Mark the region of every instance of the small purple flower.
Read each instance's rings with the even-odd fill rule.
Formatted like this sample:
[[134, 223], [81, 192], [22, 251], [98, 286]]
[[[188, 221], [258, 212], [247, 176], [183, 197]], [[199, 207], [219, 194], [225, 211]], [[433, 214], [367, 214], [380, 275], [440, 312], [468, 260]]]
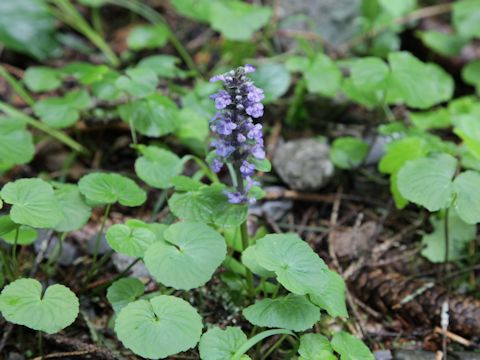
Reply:
[[248, 100], [249, 100], [252, 102], [259, 102], [263, 100], [265, 96], [263, 90], [260, 89], [253, 85], [251, 85], [248, 90], [247, 95]]
[[246, 113], [254, 118], [258, 118], [262, 116], [263, 116], [263, 111], [264, 107], [263, 104], [259, 103], [253, 103], [253, 104], [247, 107], [246, 109]]
[[247, 138], [257, 140], [262, 139], [263, 136], [262, 131], [262, 125], [259, 124], [255, 124], [248, 132], [247, 134]]
[[216, 173], [220, 172], [220, 171], [223, 167], [223, 162], [218, 159], [219, 158], [215, 158], [212, 160], [211, 167], [212, 171], [214, 171]]
[[255, 170], [255, 166], [247, 161], [245, 159], [240, 166], [240, 171], [243, 176], [252, 176]]
[[256, 158], [261, 160], [266, 158], [265, 157], [266, 155], [264, 150], [263, 147], [256, 145], [252, 148], [252, 155]]
[[246, 74], [255, 72], [256, 71], [255, 67], [249, 64], [246, 64], [244, 67], [244, 71]]
[[226, 196], [227, 194], [228, 200], [231, 204], [239, 204], [244, 202], [247, 200], [244, 194], [243, 194], [239, 192], [233, 192], [225, 191]]
[[232, 103], [232, 100], [229, 94], [225, 90], [221, 90], [216, 94], [211, 97], [215, 100], [215, 105], [218, 110], [224, 109], [225, 108]]
[[230, 121], [225, 121], [221, 120], [216, 123], [216, 132], [221, 135], [229, 135], [236, 129], [237, 125], [234, 123]]
[[240, 132], [237, 136], [237, 141], [240, 143], [244, 143], [246, 141], [246, 137], [241, 133]]
[[222, 75], [217, 75], [215, 76], [211, 77], [209, 81], [213, 83], [219, 81], [225, 81], [225, 77]]

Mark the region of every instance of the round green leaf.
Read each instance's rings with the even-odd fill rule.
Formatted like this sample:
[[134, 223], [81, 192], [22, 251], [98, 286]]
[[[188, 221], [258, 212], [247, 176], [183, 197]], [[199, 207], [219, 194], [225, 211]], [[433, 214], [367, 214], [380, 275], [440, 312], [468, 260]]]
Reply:
[[462, 78], [465, 82], [474, 86], [478, 89], [480, 89], [480, 60], [476, 60], [469, 63], [462, 69]]
[[312, 327], [316, 322], [320, 320], [320, 310], [308, 300], [306, 296], [289, 294], [287, 296], [261, 300], [243, 310], [243, 314], [248, 321], [256, 326], [276, 328], [284, 328], [296, 331], [304, 331]]
[[0, 216], [0, 236], [2, 236], [16, 229], [18, 225], [12, 221], [9, 215], [4, 215]]
[[335, 317], [337, 316], [348, 317], [348, 313], [346, 308], [345, 293], [345, 284], [341, 276], [334, 271], [328, 270], [325, 274], [324, 279], [321, 284], [317, 287], [316, 291], [311, 293], [311, 297], [310, 298], [313, 303], [326, 310], [330, 316]]
[[145, 286], [141, 281], [136, 278], [124, 278], [114, 282], [107, 290], [107, 298], [116, 313], [117, 313], [126, 306], [130, 303], [134, 301], [144, 294], [144, 290]]
[[247, 342], [247, 337], [239, 327], [232, 327], [228, 326], [225, 330], [215, 327], [209, 330], [204, 334], [202, 336], [199, 344], [200, 358], [203, 360], [229, 360], [243, 344]]
[[400, 194], [405, 198], [410, 201], [423, 206], [433, 212], [445, 207], [451, 199], [453, 191], [453, 186], [452, 179], [455, 173], [457, 164], [456, 159], [447, 154], [437, 154], [430, 157], [407, 161], [403, 167], [399, 170], [397, 181]]
[[49, 91], [57, 89], [61, 84], [60, 73], [56, 70], [51, 68], [45, 67], [29, 67], [24, 75], [23, 80], [28, 88], [32, 91], [36, 92]]
[[365, 91], [383, 90], [389, 73], [389, 69], [385, 62], [382, 59], [373, 57], [365, 57], [354, 62], [351, 69], [351, 78], [354, 86]]
[[330, 157], [333, 163], [338, 167], [342, 169], [350, 169], [360, 165], [368, 154], [369, 148], [368, 144], [362, 140], [352, 137], [341, 137], [343, 138], [338, 138], [333, 142]]
[[158, 83], [158, 79], [156, 73], [152, 70], [145, 68], [133, 68], [126, 71], [126, 75], [120, 77], [114, 82], [118, 89], [125, 91], [130, 95], [136, 97], [144, 97], [149, 95], [153, 93], [156, 88]]
[[176, 66], [180, 63], [180, 59], [174, 56], [170, 55], [154, 55], [145, 57], [139, 62], [137, 66], [141, 68], [148, 68], [154, 71], [159, 77], [168, 78], [182, 77], [184, 71]]
[[278, 99], [287, 92], [290, 85], [291, 77], [289, 73], [282, 64], [276, 63], [268, 63], [257, 68], [256, 72], [251, 74], [250, 76], [255, 82], [256, 86], [264, 90], [265, 96], [264, 102], [268, 103]]
[[5, 202], [12, 205], [10, 216], [12, 220], [16, 223], [38, 228], [53, 228], [62, 220], [63, 216], [62, 212], [51, 185], [40, 179], [31, 178], [18, 180], [6, 184], [0, 192], [0, 195]]
[[146, 193], [132, 180], [126, 177], [113, 173], [91, 173], [81, 178], [78, 184], [80, 192], [92, 203], [101, 204], [112, 204], [118, 201], [121, 205], [128, 206], [138, 206], [142, 204], [146, 201]]
[[342, 74], [336, 63], [325, 54], [319, 53], [304, 73], [304, 78], [305, 78], [308, 90], [313, 93], [317, 93], [329, 97], [334, 97], [340, 86], [342, 78]]
[[375, 360], [375, 358], [366, 345], [359, 339], [345, 332], [337, 332], [333, 337], [331, 341], [331, 345], [334, 350], [341, 355], [341, 360]]
[[311, 293], [316, 291], [318, 286], [322, 283], [327, 266], [310, 247], [310, 246], [295, 234], [270, 234], [258, 240], [255, 246], [256, 250], [256, 257], [260, 265], [266, 269], [275, 272], [277, 276], [277, 280], [287, 289], [293, 293], [301, 295]]
[[167, 42], [170, 34], [168, 28], [163, 23], [158, 23], [154, 25], [140, 25], [133, 28], [127, 37], [127, 44], [130, 49], [135, 50], [158, 48], [163, 47]]
[[41, 283], [34, 279], [19, 279], [6, 286], [2, 291], [0, 295], [0, 310], [7, 321], [51, 334], [58, 332], [73, 323], [77, 316], [79, 311], [79, 303], [77, 298], [73, 292], [65, 286], [57, 284], [49, 286], [43, 295]]
[[180, 222], [170, 226], [164, 233], [165, 242], [157, 242], [148, 249], [145, 254], [145, 263], [147, 268], [156, 280], [167, 286], [186, 290], [198, 287], [206, 283], [211, 277], [216, 269], [223, 261], [226, 255], [226, 247], [224, 238], [217, 232], [205, 224], [190, 222]]
[[[310, 334], [305, 334], [300, 337], [300, 345], [298, 351], [302, 358], [306, 360], [330, 360], [327, 354], [329, 353], [333, 356], [333, 350], [328, 339], [324, 336], [320, 334], [312, 333]], [[336, 356], [331, 358], [336, 360]], [[326, 354], [322, 352], [328, 353]], [[322, 356], [318, 355], [322, 354]]]
[[195, 346], [200, 339], [202, 328], [202, 320], [196, 310], [184, 300], [171, 296], [161, 295], [148, 300], [139, 300], [131, 303], [121, 310], [115, 322], [115, 332], [124, 345], [138, 355], [150, 359], [165, 358], [169, 356], [189, 349]]
[[132, 228], [126, 225], [120, 224], [116, 224], [109, 228], [106, 234], [106, 238], [108, 243], [116, 252], [133, 257], [143, 257], [149, 246], [155, 242], [155, 234], [151, 231], [145, 228]]
[[460, 218], [468, 224], [475, 224], [480, 222], [480, 173], [473, 171], [466, 171], [457, 176], [453, 183], [456, 194], [455, 208]]
[[[15, 224], [15, 227], [19, 226], [19, 230], [18, 237], [16, 243], [19, 245], [29, 245], [33, 243], [38, 237], [38, 232], [34, 229], [28, 226]], [[17, 236], [17, 230], [15, 229], [11, 231], [0, 236], [5, 242], [11, 244], [15, 244], [15, 239]]]
[[149, 185], [156, 188], [165, 189], [172, 186], [171, 181], [172, 178], [180, 174], [182, 170], [182, 161], [177, 155], [167, 150], [162, 149], [155, 146], [142, 147], [141, 149], [142, 156], [137, 159], [135, 163], [135, 170], [138, 176]]
[[0, 167], [8, 168], [16, 164], [22, 164], [30, 162], [34, 155], [35, 151], [32, 134], [25, 129], [25, 125], [21, 120], [13, 118], [0, 117]]
[[63, 215], [63, 219], [55, 226], [55, 230], [61, 232], [67, 232], [77, 230], [83, 227], [88, 221], [91, 215], [91, 209], [85, 202], [84, 198], [80, 193], [77, 186], [73, 185], [63, 185], [55, 190], [55, 195], [60, 205]]
[[275, 273], [264, 268], [259, 264], [256, 255], [256, 250], [255, 246], [251, 246], [242, 252], [241, 260], [243, 264], [249, 268], [252, 272], [260, 276], [265, 277], [274, 277]]
[[469, 37], [480, 37], [480, 0], [464, 0], [462, 1], [457, 1], [453, 3], [453, 23], [455, 27], [459, 34]]
[[382, 158], [379, 164], [379, 170], [383, 173], [393, 174], [399, 171], [404, 164], [408, 161], [420, 158], [426, 155], [427, 151], [426, 143], [423, 139], [415, 137], [408, 137], [395, 141], [388, 146], [386, 154]]

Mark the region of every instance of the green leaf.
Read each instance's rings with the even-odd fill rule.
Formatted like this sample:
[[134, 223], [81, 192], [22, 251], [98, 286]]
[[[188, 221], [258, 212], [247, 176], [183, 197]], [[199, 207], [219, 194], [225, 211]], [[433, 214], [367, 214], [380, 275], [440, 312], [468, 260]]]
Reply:
[[164, 233], [165, 242], [158, 242], [154, 244], [146, 251], [145, 258], [145, 263], [147, 268], [155, 279], [165, 285], [179, 289], [187, 290], [204, 285], [212, 276], [217, 267], [222, 263], [226, 255], [226, 247], [224, 238], [217, 232], [205, 224], [192, 222], [180, 222], [170, 226]]
[[23, 80], [26, 86], [32, 91], [36, 92], [49, 91], [54, 90], [61, 86], [62, 83], [59, 72], [56, 70], [51, 68], [39, 66], [40, 67], [29, 67], [26, 71], [24, 75]]
[[[457, 260], [464, 254], [464, 250], [466, 245], [475, 238], [476, 233], [476, 229], [475, 225], [465, 223], [458, 215], [455, 211], [449, 211], [448, 225], [449, 243], [449, 250], [448, 255], [449, 261]], [[430, 261], [436, 263], [442, 263], [445, 259], [445, 234], [444, 217], [442, 218], [431, 216], [430, 221], [433, 227], [433, 232], [422, 237], [422, 244], [424, 247], [420, 253]]]
[[[328, 339], [324, 336], [316, 333], [312, 333], [310, 334], [305, 334], [300, 337], [300, 345], [298, 351], [302, 358], [306, 360], [331, 360], [328, 356], [330, 353], [333, 357], [333, 350]], [[336, 357], [331, 358], [336, 360]]]
[[64, 218], [55, 226], [55, 230], [61, 232], [68, 232], [80, 229], [87, 223], [91, 215], [91, 208], [86, 203], [79, 191], [78, 186], [72, 185], [63, 185], [55, 190], [55, 195], [59, 203]]
[[92, 173], [82, 177], [78, 183], [80, 192], [92, 203], [101, 204], [111, 204], [118, 202], [122, 205], [132, 207], [142, 205], [146, 200], [146, 193], [132, 180], [126, 177], [113, 173]]
[[106, 234], [106, 238], [108, 243], [116, 252], [133, 257], [143, 257], [146, 251], [155, 241], [155, 234], [151, 231], [145, 228], [129, 227], [128, 225], [120, 224], [115, 224], [109, 228]]
[[397, 173], [408, 160], [415, 160], [424, 157], [427, 153], [427, 144], [422, 138], [416, 137], [408, 137], [393, 142], [388, 145], [386, 153], [379, 163], [379, 171], [383, 173], [392, 174]]
[[74, 124], [80, 118], [80, 111], [89, 107], [91, 103], [91, 100], [88, 94], [85, 90], [76, 90], [78, 91], [73, 91], [67, 94], [63, 97], [52, 97], [40, 100], [33, 107], [35, 114], [40, 117], [43, 122], [52, 127], [57, 128], [65, 128]]
[[131, 96], [139, 98], [145, 97], [153, 93], [156, 89], [158, 83], [158, 79], [156, 73], [152, 70], [145, 68], [136, 67], [136, 68], [129, 69], [126, 71], [126, 75], [121, 76], [114, 82], [117, 88], [126, 92]]
[[391, 70], [388, 87], [387, 98], [387, 103], [404, 103], [413, 108], [426, 109], [436, 104], [450, 99], [453, 94], [453, 79], [445, 71], [435, 64], [425, 64], [409, 53], [407, 52], [392, 52], [388, 57]]
[[437, 211], [447, 206], [453, 194], [453, 186], [452, 179], [456, 171], [457, 161], [451, 155], [445, 154], [436, 154], [429, 157], [408, 161], [400, 170], [398, 174], [398, 185], [401, 195], [408, 200], [417, 204], [423, 206], [432, 212]]
[[363, 140], [352, 137], [342, 137], [334, 140], [331, 151], [330, 156], [332, 162], [338, 167], [342, 169], [349, 169], [354, 168], [360, 165], [368, 154], [369, 149], [369, 145]]
[[195, 152], [201, 154], [205, 153], [205, 146], [206, 140], [209, 134], [209, 122], [208, 118], [189, 108], [182, 108], [177, 114], [175, 134], [183, 144], [191, 149]]
[[177, 12], [181, 15], [202, 22], [209, 22], [211, 5], [216, 0], [171, 0], [171, 3]]
[[54, 36], [56, 19], [52, 15], [46, 2], [42, 0], [2, 0], [0, 3], [0, 42], [7, 48], [27, 54], [32, 56], [39, 60], [43, 60], [53, 55], [58, 48], [58, 44]]
[[400, 17], [414, 10], [417, 6], [417, 0], [379, 0], [380, 6], [388, 12], [392, 16], [396, 18]]
[[266, 172], [270, 172], [272, 167], [271, 162], [267, 159], [265, 158], [261, 160], [257, 159], [255, 159], [251, 162], [254, 164], [255, 168], [257, 171]]
[[255, 246], [256, 257], [259, 265], [268, 270], [276, 273], [277, 279], [285, 288], [294, 293], [301, 295], [311, 293], [317, 291], [317, 286], [322, 283], [327, 268], [325, 264], [310, 247], [310, 246], [295, 234], [270, 234], [258, 240]]
[[10, 213], [11, 218], [15, 223], [38, 228], [53, 228], [61, 221], [63, 217], [59, 203], [55, 196], [52, 186], [41, 179], [33, 178], [28, 179], [20, 179], [6, 184], [0, 192], [0, 196], [4, 202], [12, 205]]
[[345, 332], [341, 331], [334, 335], [331, 341], [331, 345], [334, 350], [341, 355], [341, 360], [375, 360], [374, 355], [370, 351], [366, 345], [359, 339]]
[[326, 54], [319, 53], [310, 65], [304, 72], [304, 77], [306, 81], [308, 92], [317, 93], [328, 97], [332, 97], [336, 95], [336, 93], [340, 86], [342, 78], [341, 72], [338, 66]]
[[170, 209], [177, 217], [187, 220], [219, 225], [220, 226], [238, 226], [245, 221], [248, 209], [246, 205], [242, 204], [229, 204], [227, 197], [224, 193], [225, 187], [220, 184], [215, 184], [208, 186], [204, 186], [198, 190], [193, 191], [189, 191], [185, 193], [175, 193], [169, 200], [169, 205]]
[[426, 46], [438, 53], [444, 56], [448, 57], [458, 55], [462, 49], [468, 42], [468, 38], [458, 34], [454, 33], [446, 33], [434, 31], [419, 31], [415, 33], [422, 41]]
[[0, 167], [8, 168], [16, 164], [24, 164], [30, 162], [33, 158], [35, 151], [33, 142], [33, 138], [30, 132], [26, 131], [24, 123], [20, 119], [0, 117]]
[[243, 310], [243, 314], [248, 321], [254, 325], [261, 327], [279, 327], [297, 331], [304, 331], [311, 328], [316, 322], [320, 320], [320, 310], [308, 300], [306, 296], [290, 294], [283, 297], [278, 297], [274, 299], [263, 299], [248, 307]]
[[480, 60], [476, 60], [467, 64], [462, 70], [462, 71], [461, 75], [463, 80], [468, 84], [475, 86], [477, 90], [477, 93], [480, 92]]
[[209, 18], [212, 28], [220, 32], [226, 38], [230, 40], [246, 41], [250, 39], [255, 32], [259, 30], [269, 22], [272, 12], [271, 8], [258, 6], [238, 1], [216, 1], [211, 4]]
[[465, 0], [461, 1], [457, 1], [453, 3], [453, 24], [459, 34], [469, 37], [480, 37], [480, 0]]
[[459, 217], [468, 224], [475, 224], [480, 222], [480, 173], [473, 171], [465, 171], [456, 177], [453, 183], [454, 189], [456, 193], [456, 197], [454, 205]]
[[79, 311], [79, 303], [77, 298], [73, 292], [65, 286], [57, 284], [49, 286], [43, 294], [42, 289], [42, 285], [37, 280], [24, 278], [15, 281], [6, 286], [2, 291], [0, 295], [0, 310], [4, 318], [8, 321], [15, 324], [26, 326], [34, 330], [43, 331], [50, 334], [56, 333], [73, 323], [77, 316]]
[[148, 300], [138, 300], [131, 303], [121, 310], [115, 322], [115, 332], [124, 345], [138, 355], [150, 359], [165, 358], [171, 355], [190, 349], [198, 343], [202, 330], [202, 321], [196, 310], [184, 300], [171, 296], [161, 295]]
[[174, 153], [155, 146], [148, 146], [146, 147], [141, 147], [140, 152], [144, 155], [138, 158], [135, 163], [135, 170], [139, 178], [146, 182], [150, 186], [162, 189], [166, 189], [172, 186], [171, 181], [173, 177], [178, 175], [182, 172], [183, 164], [180, 158]]
[[465, 146], [471, 153], [474, 156], [478, 159], [480, 159], [480, 125], [477, 120], [477, 116], [474, 112], [472, 115], [460, 115], [456, 116], [456, 122], [454, 130], [454, 133], [462, 139]]
[[[4, 240], [7, 243], [12, 245], [16, 243], [16, 244], [21, 245], [30, 245], [38, 238], [38, 234], [36, 230], [28, 226], [22, 225], [18, 225], [13, 222], [8, 215], [3, 215], [5, 216], [0, 216], [0, 238]], [[18, 239], [17, 236], [17, 227], [18, 229]], [[17, 241], [14, 240], [17, 238]]]
[[144, 290], [145, 286], [141, 281], [136, 278], [123, 278], [114, 282], [107, 290], [107, 298], [115, 312], [117, 313], [125, 307], [130, 303], [136, 300], [144, 294]]
[[187, 191], [195, 191], [200, 189], [203, 185], [204, 184], [197, 180], [187, 176], [179, 175], [181, 176], [176, 176], [171, 179], [171, 182], [173, 186], [174, 186], [176, 191], [184, 192]]
[[250, 246], [242, 252], [241, 260], [244, 265], [254, 273], [260, 276], [265, 277], [274, 277], [275, 275], [274, 271], [269, 271], [262, 267], [258, 262], [256, 255], [256, 250], [255, 246]]
[[135, 50], [149, 49], [160, 48], [164, 46], [167, 42], [169, 37], [169, 30], [167, 26], [161, 23], [158, 23], [154, 25], [139, 25], [134, 27], [130, 32], [127, 37], [127, 44], [130, 49]]
[[156, 96], [151, 96], [146, 99], [138, 99], [122, 105], [118, 108], [121, 119], [129, 124], [137, 131], [143, 135], [154, 137], [159, 137], [173, 132], [175, 129], [178, 111], [174, 103], [169, 99], [160, 95]]
[[181, 77], [181, 78], [185, 76], [185, 72], [176, 66], [180, 63], [180, 59], [174, 56], [170, 55], [154, 55], [152, 56], [144, 57], [137, 65], [138, 68], [147, 68], [154, 71], [160, 78], [172, 78]]
[[90, 85], [96, 82], [103, 80], [107, 75], [115, 72], [105, 65], [95, 65], [90, 63], [82, 62], [72, 62], [65, 66], [62, 70], [64, 74], [72, 76], [83, 84], [86, 85]]
[[286, 93], [291, 83], [291, 77], [289, 73], [283, 65], [278, 63], [268, 63], [258, 67], [255, 73], [250, 75], [251, 79], [255, 82], [256, 86], [264, 90], [265, 97], [264, 102], [268, 103], [278, 99]]
[[1, 215], [0, 218], [0, 237], [13, 231], [17, 228], [18, 225], [11, 220], [9, 215]]
[[351, 69], [351, 78], [354, 86], [365, 91], [370, 91], [383, 90], [386, 84], [389, 72], [389, 68], [382, 59], [374, 57], [365, 57], [354, 62]]
[[200, 358], [203, 360], [229, 360], [242, 345], [247, 342], [247, 337], [239, 327], [235, 327], [227, 326], [225, 330], [223, 330], [217, 327], [210, 329], [201, 337], [199, 345]]
[[423, 131], [431, 129], [442, 129], [447, 128], [451, 126], [451, 115], [447, 109], [443, 108], [433, 110], [424, 112], [410, 112], [409, 116], [414, 126]]
[[348, 314], [346, 306], [345, 295], [346, 290], [345, 284], [341, 276], [334, 271], [328, 270], [320, 287], [313, 293], [312, 293], [310, 298], [313, 303], [327, 311], [330, 316], [335, 317], [337, 316], [348, 317]]
[[271, 329], [260, 332], [251, 338], [238, 349], [235, 354], [230, 360], [251, 360], [245, 353], [258, 343], [259, 343], [266, 338], [271, 336], [278, 335], [286, 335], [295, 336], [294, 333], [289, 330], [285, 329]]

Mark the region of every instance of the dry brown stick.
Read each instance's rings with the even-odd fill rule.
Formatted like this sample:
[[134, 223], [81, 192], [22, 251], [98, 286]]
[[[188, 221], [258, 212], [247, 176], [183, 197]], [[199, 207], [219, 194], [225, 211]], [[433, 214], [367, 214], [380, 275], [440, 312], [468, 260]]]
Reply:
[[39, 356], [32, 359], [34, 360], [39, 360], [55, 358], [60, 358], [74, 356], [82, 356], [91, 353], [91, 351], [85, 350], [81, 351], [63, 352], [58, 353], [54, 353], [43, 356]]
[[444, 330], [438, 326], [434, 328], [435, 333], [443, 335], [444, 334], [449, 338], [454, 341], [466, 347], [470, 347], [472, 344], [472, 342], [459, 335], [456, 334], [449, 331], [448, 330], [444, 332]]
[[115, 360], [114, 355], [108, 350], [97, 346], [92, 344], [85, 343], [75, 339], [60, 335], [49, 335], [47, 334], [43, 336], [47, 341], [52, 342], [58, 345], [72, 348], [76, 351], [87, 351], [93, 355], [95, 355], [95, 359], [110, 360]]

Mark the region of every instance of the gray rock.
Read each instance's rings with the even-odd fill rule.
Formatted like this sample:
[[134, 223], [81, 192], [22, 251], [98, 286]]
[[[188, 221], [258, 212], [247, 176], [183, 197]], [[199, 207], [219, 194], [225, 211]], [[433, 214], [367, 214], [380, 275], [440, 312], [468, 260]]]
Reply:
[[9, 353], [8, 354], [6, 360], [25, 360], [25, 357], [19, 353], [15, 352], [11, 352]]
[[302, 191], [312, 191], [317, 190], [325, 186], [330, 180], [334, 173], [334, 167], [329, 157], [330, 149], [328, 145], [314, 139], [302, 139], [287, 142], [278, 146], [273, 158], [273, 164], [276, 171], [282, 180], [292, 189]]
[[[107, 251], [111, 250], [111, 248], [108, 243], [106, 239], [105, 232], [104, 232], [101, 237], [100, 242], [98, 254], [102, 255], [106, 253]], [[97, 234], [93, 234], [90, 238], [87, 239], [87, 250], [90, 254], [94, 254], [95, 249], [96, 245]]]
[[[437, 359], [435, 353], [422, 351], [418, 350], [395, 350], [393, 360], [434, 360]], [[456, 359], [456, 358], [464, 360], [480, 360], [480, 354], [471, 352], [454, 352], [454, 353], [457, 356], [455, 357], [448, 356], [448, 358]]]
[[[59, 264], [63, 266], [67, 266], [71, 265], [77, 256], [77, 248], [70, 243], [66, 241], [63, 242], [62, 247], [62, 251], [60, 255], [57, 254], [58, 250], [59, 250], [58, 243], [59, 240], [57, 236], [53, 236], [45, 252], [45, 258], [49, 259], [53, 256], [54, 258], [58, 256], [57, 260]], [[46, 244], [47, 239], [45, 237], [47, 234], [47, 232], [41, 229], [39, 238], [34, 242], [34, 248], [36, 253], [39, 253]]]
[[393, 358], [392, 354], [390, 350], [381, 350], [379, 351], [375, 351], [374, 356], [375, 356], [375, 360], [393, 360]]
[[279, 16], [282, 20], [281, 25], [282, 29], [302, 31], [311, 31], [318, 34], [329, 43], [336, 45], [342, 44], [352, 38], [357, 33], [360, 23], [360, 6], [361, 0], [280, 0], [278, 10]]
[[[124, 271], [136, 258], [125, 255], [117, 253], [112, 254], [112, 261], [118, 272]], [[137, 277], [148, 277], [149, 273], [145, 266], [143, 262], [139, 261], [133, 266], [130, 271], [130, 276]]]

